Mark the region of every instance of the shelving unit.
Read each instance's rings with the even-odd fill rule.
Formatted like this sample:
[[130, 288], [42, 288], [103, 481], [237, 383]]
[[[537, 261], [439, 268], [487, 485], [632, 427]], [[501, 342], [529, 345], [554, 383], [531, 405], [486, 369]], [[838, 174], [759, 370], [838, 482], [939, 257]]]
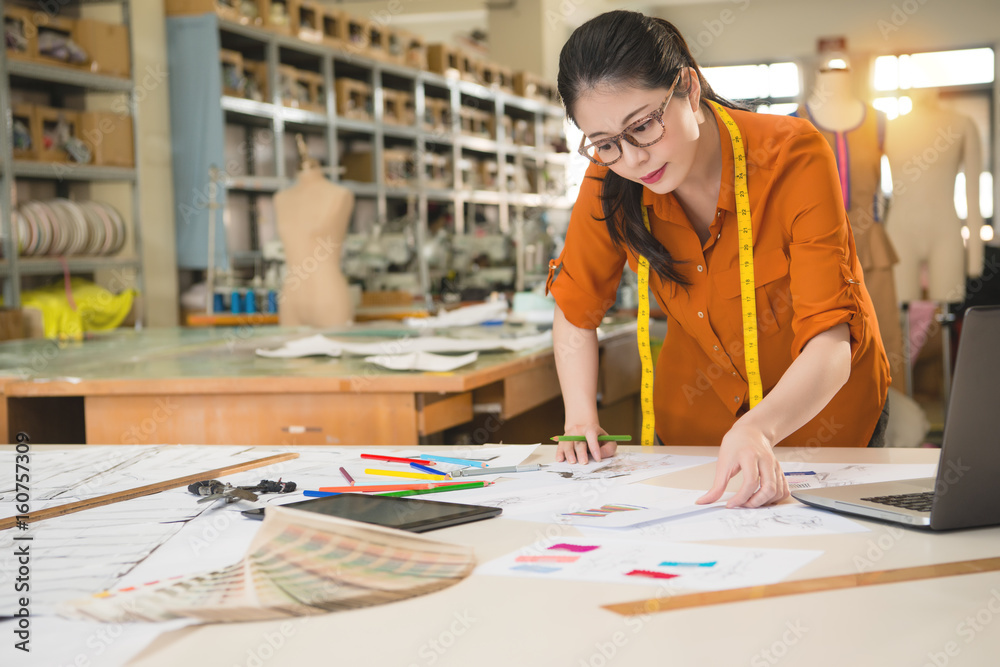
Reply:
[[[515, 249], [500, 268], [512, 269], [510, 287], [523, 289], [540, 274], [525, 271], [523, 234], [526, 219], [542, 210], [570, 208], [564, 184], [554, 193], [545, 192], [545, 174], [563, 172], [569, 155], [545, 148], [546, 122], [562, 128], [563, 108], [475, 83], [370, 58], [254, 26], [231, 22], [212, 13], [167, 17], [170, 62], [175, 181], [179, 222], [184, 219], [186, 239], [178, 238], [178, 269], [191, 273], [193, 282], [207, 267], [207, 239], [211, 209], [203, 202], [192, 206], [191, 193], [207, 193], [207, 173], [215, 165], [227, 173], [220, 204], [227, 221], [225, 231], [218, 221], [216, 234], [228, 234], [230, 249], [216, 245], [216, 266], [243, 267], [261, 262], [261, 239], [278, 238], [269, 201], [274, 192], [292, 183], [298, 156], [294, 149], [294, 134], [303, 133], [314, 157], [329, 166], [329, 177], [356, 194], [355, 217], [345, 244], [344, 267], [349, 279], [368, 289], [406, 289], [428, 295], [436, 291], [451, 267], [436, 265], [421, 251], [429, 237], [431, 220], [447, 226], [447, 236], [459, 245], [481, 236]], [[370, 282], [351, 272], [351, 259], [359, 257], [377, 225], [384, 233], [406, 236], [411, 259], [391, 272], [374, 272]], [[237, 53], [246, 61], [264, 62], [267, 68], [266, 97], [256, 101], [223, 94], [218, 51]], [[325, 97], [324, 112], [284, 105], [277, 68], [290, 65], [315, 74]], [[371, 85], [371, 120], [346, 117], [337, 109], [336, 82], [344, 77]], [[482, 157], [496, 163], [495, 188], [470, 187], [459, 169], [466, 157]], [[495, 120], [495, 139], [463, 134], [459, 116], [463, 105], [489, 111]], [[385, 116], [384, 99], [391, 90], [412, 94], [415, 122], [411, 125], [392, 124]], [[406, 183], [391, 180], [382, 167], [385, 153], [397, 149], [405, 150], [416, 173]], [[450, 124], [438, 130], [424, 125], [427, 98], [447, 100]], [[505, 131], [504, 115], [529, 122], [535, 146], [514, 145]], [[448, 180], [432, 182], [422, 161], [431, 153], [446, 157], [452, 167]], [[196, 93], [207, 105], [198, 127], [193, 127], [189, 96]], [[530, 185], [506, 176], [530, 171], [542, 192], [531, 191]], [[363, 169], [370, 164], [370, 181], [351, 179], [342, 171]], [[371, 153], [365, 160], [350, 156], [352, 146], [364, 144]], [[205, 140], [186, 142], [177, 138], [186, 131]], [[212, 99], [219, 99], [218, 113], [206, 111]], [[471, 277], [458, 274], [456, 283], [464, 287]]]
[[[0, 107], [6, 119], [0, 137], [0, 216], [3, 256], [0, 260], [0, 276], [3, 280], [4, 304], [10, 307], [20, 307], [24, 276], [60, 276], [67, 268], [71, 274], [103, 275], [113, 289], [132, 287], [142, 291], [141, 229], [138, 193], [139, 175], [137, 146], [139, 133], [136, 110], [134, 66], [127, 77], [84, 70], [74, 66], [13, 57], [0, 50]], [[47, 96], [50, 104], [61, 105], [65, 102], [83, 110], [113, 108], [127, 111], [132, 127], [132, 167], [50, 162], [14, 159], [12, 105], [23, 96]], [[94, 199], [111, 200], [125, 220], [127, 239], [124, 248], [115, 256], [19, 257], [16, 225], [11, 224], [15, 200], [56, 197], [78, 200]], [[77, 18], [85, 5], [114, 5], [120, 8], [121, 23], [128, 31], [128, 62], [134, 63], [129, 0], [63, 0], [57, 5], [61, 13]], [[36, 3], [5, 2], [0, 0], [0, 14], [6, 15], [9, 7], [29, 10], [33, 20], [46, 21], [58, 15], [49, 14]], [[142, 326], [142, 313], [136, 313], [136, 326]], [[29, 196], [17, 197], [23, 192]]]

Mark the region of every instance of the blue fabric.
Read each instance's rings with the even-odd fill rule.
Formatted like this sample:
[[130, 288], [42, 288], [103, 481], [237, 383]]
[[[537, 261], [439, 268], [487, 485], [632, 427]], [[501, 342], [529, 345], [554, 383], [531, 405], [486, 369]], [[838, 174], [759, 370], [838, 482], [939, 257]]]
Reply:
[[[210, 167], [224, 168], [224, 117], [220, 102], [222, 95], [220, 71], [205, 63], [218, 63], [220, 46], [218, 22], [214, 13], [195, 16], [168, 17], [166, 21], [167, 32], [176, 237], [178, 267], [182, 269], [206, 269], [208, 262], [208, 238], [210, 219], [215, 218], [215, 263], [217, 268], [228, 268], [226, 237], [220, 208], [216, 214], [209, 208], [210, 198], [209, 179]], [[220, 207], [224, 205], [225, 189], [220, 183], [217, 196]]]

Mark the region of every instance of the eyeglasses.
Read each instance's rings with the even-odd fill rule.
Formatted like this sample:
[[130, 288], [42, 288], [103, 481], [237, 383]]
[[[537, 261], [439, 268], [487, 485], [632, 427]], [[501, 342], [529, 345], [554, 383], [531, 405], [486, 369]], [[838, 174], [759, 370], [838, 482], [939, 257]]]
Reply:
[[665, 132], [665, 128], [662, 117], [666, 107], [671, 99], [679, 79], [679, 74], [671, 85], [667, 96], [657, 110], [631, 124], [622, 132], [617, 135], [586, 144], [587, 136], [582, 137], [578, 152], [599, 166], [608, 166], [617, 162], [623, 157], [621, 141], [622, 139], [639, 148], [647, 147], [656, 143], [661, 140]]

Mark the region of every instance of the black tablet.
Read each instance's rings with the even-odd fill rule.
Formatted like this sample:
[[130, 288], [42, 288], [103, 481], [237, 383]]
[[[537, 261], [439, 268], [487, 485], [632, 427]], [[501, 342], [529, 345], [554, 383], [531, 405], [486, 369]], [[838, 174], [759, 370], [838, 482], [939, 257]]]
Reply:
[[[501, 514], [503, 509], [485, 506], [439, 502], [411, 498], [344, 493], [337, 495], [286, 504], [282, 506], [419, 533], [493, 517]], [[243, 515], [262, 520], [266, 507], [242, 511]]]

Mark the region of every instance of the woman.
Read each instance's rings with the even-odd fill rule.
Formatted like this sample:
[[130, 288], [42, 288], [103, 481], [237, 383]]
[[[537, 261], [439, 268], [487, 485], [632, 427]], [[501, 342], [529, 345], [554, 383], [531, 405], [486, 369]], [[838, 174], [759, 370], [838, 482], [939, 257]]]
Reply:
[[[561, 51], [558, 87], [570, 119], [585, 133], [580, 151], [592, 160], [574, 208], [562, 256], [550, 268], [549, 285], [558, 305], [552, 334], [566, 411], [565, 434], [586, 436], [586, 442], [562, 442], [556, 460], [585, 462], [614, 454], [615, 443], [598, 443], [597, 436], [604, 433], [597, 416], [597, 327], [615, 296], [624, 263], [636, 271], [640, 255], [649, 262], [649, 286], [668, 319], [667, 335], [657, 363], [653, 400], [657, 438], [665, 445], [721, 445], [713, 486], [698, 502], [716, 502], [735, 473], [743, 472], [743, 484], [726, 505], [755, 507], [777, 502], [789, 496], [788, 485], [772, 450], [775, 445], [879, 446], [884, 435], [888, 367], [843, 204], [834, 157], [823, 137], [805, 120], [740, 111], [711, 91], [678, 31], [666, 21], [623, 10], [601, 15], [578, 28]], [[750, 211], [757, 342], [762, 399], [750, 410], [742, 310], [737, 208]], [[746, 159], [734, 157], [734, 141], [724, 123], [727, 114], [739, 129]], [[737, 196], [749, 190], [749, 205], [737, 206]]]

